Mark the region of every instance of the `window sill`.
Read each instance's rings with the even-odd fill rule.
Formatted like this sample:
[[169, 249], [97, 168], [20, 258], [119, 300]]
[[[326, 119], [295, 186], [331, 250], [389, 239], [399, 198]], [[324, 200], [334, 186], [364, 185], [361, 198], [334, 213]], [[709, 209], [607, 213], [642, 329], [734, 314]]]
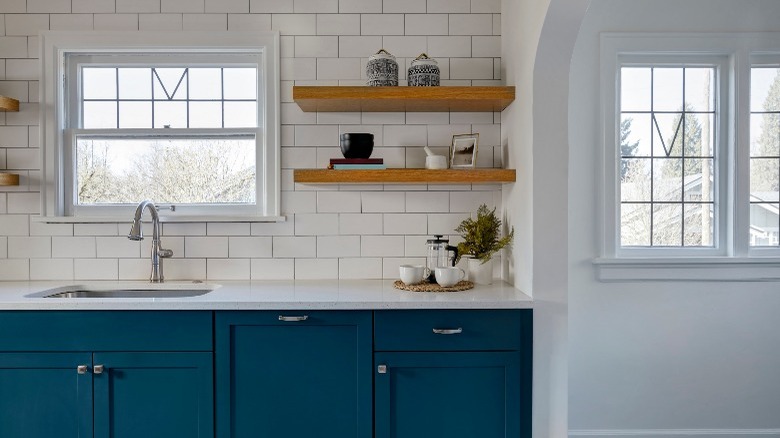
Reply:
[[760, 257], [746, 258], [717, 257], [713, 258], [631, 258], [615, 259], [597, 258], [593, 260], [597, 279], [604, 282], [643, 281], [780, 281], [780, 257]]
[[[178, 216], [174, 217], [170, 216], [160, 216], [160, 223], [182, 223], [225, 222], [256, 223], [279, 222], [286, 222], [286, 216]], [[126, 216], [84, 217], [64, 216], [60, 217], [44, 216], [33, 216], [32, 220], [39, 223], [68, 224], [128, 223], [132, 221], [132, 213]]]

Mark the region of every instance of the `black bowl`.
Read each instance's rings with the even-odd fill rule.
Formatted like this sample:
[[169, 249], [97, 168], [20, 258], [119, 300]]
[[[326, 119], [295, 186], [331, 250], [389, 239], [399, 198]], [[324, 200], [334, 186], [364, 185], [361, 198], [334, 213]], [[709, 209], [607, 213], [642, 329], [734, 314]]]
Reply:
[[370, 133], [344, 133], [340, 135], [340, 145], [342, 153], [345, 158], [369, 158], [373, 150], [374, 143], [373, 142], [374, 135]]

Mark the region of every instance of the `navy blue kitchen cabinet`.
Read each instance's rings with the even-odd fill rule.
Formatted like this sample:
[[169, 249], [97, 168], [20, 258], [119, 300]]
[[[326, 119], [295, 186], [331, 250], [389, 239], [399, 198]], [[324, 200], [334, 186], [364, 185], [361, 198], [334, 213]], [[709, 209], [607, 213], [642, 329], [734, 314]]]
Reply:
[[143, 437], [147, 438], [178, 437], [205, 438], [214, 436], [213, 413], [213, 369], [212, 312], [159, 312], [65, 311], [25, 312], [0, 312], [0, 385], [0, 435], [4, 438], [118, 438]]
[[217, 434], [218, 438], [297, 437], [344, 438], [372, 438], [372, 311], [267, 311], [239, 312], [215, 312]]
[[412, 311], [384, 311], [375, 313], [375, 400], [375, 438], [511, 438], [531, 436], [531, 363], [532, 315], [530, 310], [416, 310]]

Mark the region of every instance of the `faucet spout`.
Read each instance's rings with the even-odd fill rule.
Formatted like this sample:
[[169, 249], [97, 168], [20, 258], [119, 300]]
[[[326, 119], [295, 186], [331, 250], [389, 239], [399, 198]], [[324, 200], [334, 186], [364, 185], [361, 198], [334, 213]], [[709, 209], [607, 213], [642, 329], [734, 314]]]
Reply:
[[141, 218], [145, 209], [149, 210], [152, 220], [153, 232], [151, 254], [151, 270], [150, 281], [154, 283], [162, 283], [164, 280], [162, 258], [167, 258], [172, 257], [173, 251], [169, 249], [162, 249], [160, 239], [160, 227], [159, 216], [155, 204], [149, 200], [144, 200], [137, 205], [130, 231], [127, 237], [131, 240], [136, 241], [144, 240], [141, 224]]

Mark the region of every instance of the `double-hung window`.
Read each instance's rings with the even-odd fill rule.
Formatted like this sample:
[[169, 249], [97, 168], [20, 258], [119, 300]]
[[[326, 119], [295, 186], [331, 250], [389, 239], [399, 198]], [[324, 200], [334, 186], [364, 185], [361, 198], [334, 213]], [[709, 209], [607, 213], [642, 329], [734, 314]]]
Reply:
[[109, 218], [125, 219], [130, 208], [146, 198], [155, 202], [166, 220], [269, 220], [279, 215], [278, 77], [278, 35], [270, 33], [52, 33], [43, 35], [43, 86], [46, 109], [43, 116], [44, 154], [44, 211], [49, 220], [93, 221]]
[[595, 263], [601, 280], [759, 280], [780, 279], [780, 200], [777, 195], [780, 178], [780, 35], [756, 34], [686, 34], [682, 35], [606, 34], [602, 36], [602, 78], [604, 126], [603, 226], [602, 255]]

